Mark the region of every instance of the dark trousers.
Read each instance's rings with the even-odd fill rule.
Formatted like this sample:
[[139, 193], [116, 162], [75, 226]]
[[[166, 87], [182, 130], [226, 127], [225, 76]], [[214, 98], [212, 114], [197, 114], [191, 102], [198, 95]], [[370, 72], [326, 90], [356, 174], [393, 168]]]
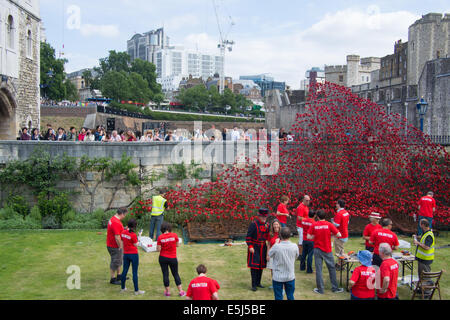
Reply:
[[261, 285], [261, 281], [263, 272], [262, 268], [261, 270], [253, 269], [249, 269], [251, 270], [252, 288], [254, 288]]
[[314, 248], [314, 242], [310, 241], [303, 241], [303, 250], [301, 258], [300, 269], [302, 271], [307, 270], [307, 273], [313, 273], [312, 262], [313, 262]]
[[169, 273], [169, 267], [171, 272], [177, 286], [180, 286], [182, 283], [180, 277], [178, 273], [178, 260], [175, 258], [168, 258], [160, 256], [159, 261], [163, 275], [163, 280], [165, 288], [170, 286]]
[[131, 263], [132, 267], [133, 279], [134, 287], [135, 291], [139, 291], [138, 282], [138, 273], [139, 259], [139, 255], [137, 254], [124, 254], [123, 261], [124, 259], [123, 265], [123, 269], [121, 279], [121, 285], [122, 289], [125, 289], [125, 285], [128, 271]]
[[351, 300], [375, 300], [375, 298], [359, 298], [355, 296], [351, 293]]

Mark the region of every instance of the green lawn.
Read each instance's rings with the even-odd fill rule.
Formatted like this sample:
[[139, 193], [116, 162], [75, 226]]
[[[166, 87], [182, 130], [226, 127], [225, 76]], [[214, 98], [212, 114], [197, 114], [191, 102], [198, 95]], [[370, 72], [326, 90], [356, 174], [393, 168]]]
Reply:
[[[136, 298], [133, 294], [131, 276], [127, 284], [130, 291], [125, 294], [119, 294], [120, 286], [109, 285], [109, 256], [105, 246], [106, 230], [99, 236], [96, 231], [20, 231], [0, 232], [0, 242], [2, 246], [0, 256], [0, 300], [18, 299], [33, 300], [37, 299], [50, 300], [56, 299], [69, 300], [115, 300], [124, 299], [155, 300], [166, 299], [163, 294], [162, 276], [158, 261], [158, 254], [140, 252], [139, 285], [141, 290], [147, 291], [144, 296]], [[209, 276], [218, 280], [222, 288], [219, 293], [222, 300], [273, 300], [273, 292], [269, 289], [259, 289], [256, 293], [250, 292], [250, 274], [246, 266], [246, 246], [222, 247], [217, 244], [190, 244], [180, 246], [178, 253], [182, 282], [185, 290], [191, 279], [195, 277], [195, 267], [202, 262], [209, 268]], [[325, 266], [324, 275], [326, 295], [318, 296], [312, 292], [315, 285], [315, 276], [297, 271], [295, 296], [297, 300], [344, 300], [349, 298], [349, 293], [335, 294], [331, 293], [328, 274]], [[69, 290], [66, 286], [67, 277], [66, 268], [74, 264], [81, 268], [81, 290]], [[450, 249], [436, 250], [436, 259], [432, 267], [433, 271], [446, 269], [450, 258]], [[441, 285], [443, 299], [450, 299], [450, 279], [447, 273], [444, 273]], [[354, 237], [346, 246], [346, 250], [360, 250], [363, 246], [363, 240]], [[400, 299], [410, 299], [411, 295], [408, 287], [399, 287]], [[447, 233], [437, 238], [437, 247], [448, 244], [450, 239]], [[263, 285], [270, 286], [270, 271], [264, 271]], [[171, 276], [172, 299], [177, 300], [181, 299], [173, 294], [177, 292]]]

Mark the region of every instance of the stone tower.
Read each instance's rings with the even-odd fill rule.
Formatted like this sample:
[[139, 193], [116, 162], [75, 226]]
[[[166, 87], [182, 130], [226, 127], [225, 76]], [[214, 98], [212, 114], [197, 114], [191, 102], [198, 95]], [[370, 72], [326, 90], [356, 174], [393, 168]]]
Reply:
[[348, 55], [347, 58], [347, 87], [351, 87], [355, 85], [359, 84], [359, 72], [360, 56], [356, 55]]
[[41, 25], [39, 0], [0, 0], [0, 45], [0, 72], [1, 76], [0, 91], [0, 140], [16, 140], [22, 127], [33, 128], [39, 128], [40, 124], [40, 39]]
[[439, 13], [430, 13], [417, 20], [414, 24], [409, 27], [408, 63], [408, 85], [417, 85], [426, 62], [436, 59], [450, 57], [450, 14], [443, 15]]

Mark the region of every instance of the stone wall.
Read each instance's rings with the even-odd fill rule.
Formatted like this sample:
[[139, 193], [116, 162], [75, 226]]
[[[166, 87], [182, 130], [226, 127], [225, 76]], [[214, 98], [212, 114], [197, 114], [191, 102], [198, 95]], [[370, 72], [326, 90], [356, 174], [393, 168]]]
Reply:
[[[184, 186], [211, 181], [213, 177], [235, 164], [236, 159], [242, 159], [246, 156], [250, 158], [252, 150], [257, 150], [257, 145], [252, 143], [235, 143], [231, 142], [223, 143], [211, 143], [207, 142], [185, 143], [180, 144], [167, 142], [163, 143], [110, 143], [106, 144], [98, 143], [50, 142], [2, 141], [0, 145], [0, 167], [11, 161], [16, 160], [23, 161], [29, 158], [33, 151], [37, 148], [43, 148], [53, 155], [66, 155], [72, 157], [80, 158], [85, 155], [91, 158], [110, 157], [118, 161], [124, 153], [132, 158], [132, 160], [138, 167], [139, 174], [144, 175], [151, 173], [162, 174], [163, 177], [152, 185], [145, 185], [140, 188], [129, 188], [118, 192], [111, 207], [126, 206], [140, 193], [157, 187], [178, 185]], [[72, 202], [77, 211], [87, 211], [90, 201], [90, 196], [83, 188], [79, 181], [72, 180], [68, 181], [60, 181], [57, 186], [61, 190], [74, 191], [79, 194], [72, 195]], [[189, 176], [187, 180], [179, 181], [168, 172], [170, 166], [183, 163], [190, 164], [192, 160], [199, 165], [203, 170], [198, 181]], [[106, 209], [110, 201], [116, 183], [113, 181], [100, 186], [95, 196], [95, 208], [101, 208]], [[20, 186], [16, 193], [26, 196], [31, 202], [35, 201], [30, 192]], [[5, 186], [0, 186], [0, 202], [4, 201], [8, 195]], [[94, 173], [86, 176], [90, 187], [98, 180]]]

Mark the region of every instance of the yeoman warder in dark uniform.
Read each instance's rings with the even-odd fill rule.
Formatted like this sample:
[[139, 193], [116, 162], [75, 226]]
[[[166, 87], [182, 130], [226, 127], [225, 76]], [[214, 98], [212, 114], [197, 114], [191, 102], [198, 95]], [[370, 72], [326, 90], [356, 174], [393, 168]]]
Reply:
[[269, 226], [266, 221], [270, 210], [264, 208], [259, 210], [259, 215], [250, 225], [247, 233], [246, 242], [248, 246], [248, 250], [247, 267], [251, 269], [252, 287], [252, 291], [255, 291], [259, 288], [264, 288], [261, 284], [261, 280], [263, 272], [267, 264], [267, 246], [266, 241], [268, 240], [269, 230]]

